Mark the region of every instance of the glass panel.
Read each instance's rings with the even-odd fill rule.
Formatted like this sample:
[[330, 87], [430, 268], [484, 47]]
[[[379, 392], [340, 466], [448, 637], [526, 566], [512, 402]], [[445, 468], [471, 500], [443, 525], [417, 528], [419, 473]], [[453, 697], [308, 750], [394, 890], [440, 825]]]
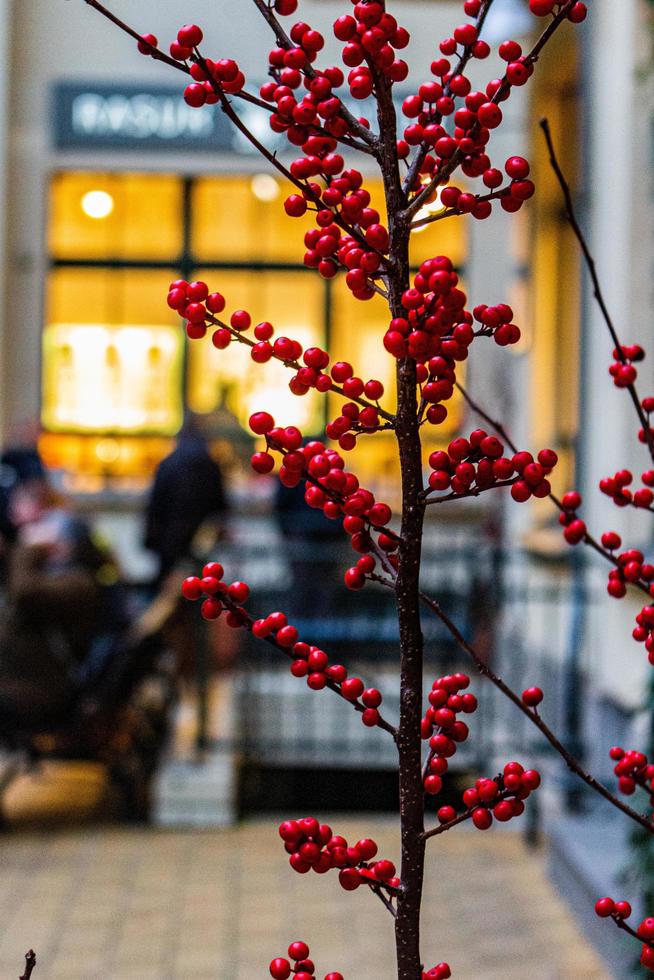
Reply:
[[111, 324], [141, 323], [146, 324], [156, 323], [177, 325], [181, 323], [178, 315], [169, 309], [166, 300], [169, 284], [176, 276], [176, 270], [148, 270], [88, 268], [56, 268], [49, 276], [46, 303], [46, 323], [59, 322], [97, 322]]
[[49, 251], [54, 258], [98, 259], [103, 258], [140, 259], [176, 261], [182, 247], [182, 184], [179, 178], [167, 175], [72, 172], [56, 175], [50, 183]]
[[[307, 434], [322, 429], [324, 400], [321, 395], [313, 391], [302, 397], [294, 396], [287, 386], [293, 372], [275, 360], [262, 365], [253, 363], [244, 345], [234, 343], [221, 352], [212, 346], [210, 332], [204, 340], [189, 342], [188, 379], [188, 403], [192, 410], [201, 413], [209, 413], [224, 405], [245, 428], [251, 412], [263, 409], [270, 411], [279, 424], [300, 426]], [[237, 308], [248, 309], [255, 323], [265, 319], [273, 323], [276, 337], [285, 335], [298, 340], [304, 347], [324, 343], [323, 312], [324, 284], [315, 276], [300, 272], [198, 272], [198, 276], [227, 297], [226, 319]]]
[[47, 324], [43, 336], [42, 419], [45, 427], [53, 431], [173, 434], [180, 426], [182, 417], [181, 374], [183, 351], [183, 333], [164, 301], [170, 274], [161, 272], [61, 269], [51, 274], [47, 308]]
[[301, 219], [290, 219], [283, 209], [283, 200], [290, 192], [287, 185], [269, 174], [262, 173], [248, 176], [223, 176], [198, 179], [194, 184], [192, 250], [198, 261], [269, 261], [301, 264], [305, 249], [303, 241], [305, 231], [314, 224], [311, 215]]

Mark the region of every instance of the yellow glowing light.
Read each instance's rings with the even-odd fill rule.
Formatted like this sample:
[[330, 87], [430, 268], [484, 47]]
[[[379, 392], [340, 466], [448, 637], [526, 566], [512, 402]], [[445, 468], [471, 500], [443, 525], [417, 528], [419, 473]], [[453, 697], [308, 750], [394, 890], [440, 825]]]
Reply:
[[[133, 434], [144, 432], [171, 435], [179, 428], [182, 413], [180, 382], [182, 348], [179, 330], [167, 325], [146, 325], [68, 324], [49, 324], [43, 332], [43, 392], [42, 415], [45, 428], [55, 432], [109, 432]], [[110, 440], [104, 445], [98, 443], [97, 456], [105, 462], [114, 462], [115, 447]]]
[[[440, 188], [437, 192], [436, 197], [433, 201], [426, 204], [418, 211], [415, 217], [415, 222], [418, 222], [426, 218], [430, 218], [445, 210], [445, 208], [441, 201], [441, 193], [444, 188]], [[429, 226], [429, 222], [414, 228], [414, 235], [425, 231]]]
[[113, 463], [119, 458], [120, 452], [120, 445], [115, 439], [107, 438], [99, 440], [95, 447], [95, 455], [104, 463]]
[[84, 213], [89, 217], [96, 220], [106, 219], [113, 212], [114, 206], [114, 199], [108, 192], [100, 190], [93, 190], [84, 194], [81, 200], [81, 207]]
[[279, 183], [271, 174], [261, 173], [253, 176], [250, 183], [251, 190], [255, 197], [264, 202], [272, 202], [279, 196], [280, 192]]

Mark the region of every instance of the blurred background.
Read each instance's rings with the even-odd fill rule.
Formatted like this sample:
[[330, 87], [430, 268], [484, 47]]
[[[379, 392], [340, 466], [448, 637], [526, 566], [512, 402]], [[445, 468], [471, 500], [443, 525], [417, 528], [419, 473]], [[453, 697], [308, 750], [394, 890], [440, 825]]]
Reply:
[[[325, 814], [392, 847], [396, 786], [392, 748], [334, 697], [316, 695], [240, 633], [204, 623], [178, 600], [179, 579], [214, 557], [253, 588], [252, 611], [287, 610], [302, 634], [383, 690], [390, 714], [397, 710], [397, 630], [389, 597], [373, 588], [346, 596], [341, 586], [348, 550], [330, 525], [303, 519], [297, 500], [249, 468], [251, 411], [266, 408], [280, 421], [318, 435], [337, 406], [333, 396], [291, 396], [283, 368], [255, 366], [240, 348], [217, 352], [208, 341], [189, 343], [164, 298], [172, 278], [203, 279], [227, 297], [228, 311], [242, 307], [308, 346], [317, 344], [393, 389], [393, 362], [379, 343], [386, 321], [382, 302], [355, 303], [339, 278], [326, 282], [302, 266], [304, 222], [287, 220], [282, 205], [286, 190], [214, 107], [188, 108], [175, 73], [137, 54], [134, 45], [79, 0], [0, 0], [5, 29], [0, 40], [0, 293], [0, 542], [2, 625], [0, 665], [0, 794], [6, 931], [0, 942], [0, 965], [9, 976], [27, 947], [37, 947], [43, 977], [234, 978], [261, 976], [298, 930], [312, 940], [322, 970], [354, 968], [361, 980], [390, 976], [391, 946], [365, 951], [382, 913], [358, 894], [342, 901], [337, 884], [294, 879], [276, 842], [275, 815]], [[595, 490], [600, 477], [646, 465], [629, 399], [609, 382], [611, 345], [586, 283], [537, 123], [547, 115], [622, 338], [648, 346], [652, 338], [652, 4], [643, 0], [594, 0], [586, 24], [559, 32], [544, 52], [531, 85], [514, 92], [491, 144], [494, 165], [517, 153], [529, 157], [538, 193], [518, 214], [439, 222], [415, 235], [412, 259], [447, 253], [456, 264], [471, 304], [509, 302], [524, 335], [517, 347], [473, 349], [464, 380], [469, 391], [523, 449], [556, 449], [555, 492], [577, 487], [585, 496], [584, 518], [595, 533], [611, 528], [652, 559], [652, 538], [646, 516], [618, 510]], [[491, 687], [472, 679], [481, 707], [453, 768], [452, 794], [513, 756], [543, 769], [546, 787], [522, 820], [522, 837], [508, 831], [441, 837], [433, 861], [450, 883], [449, 911], [424, 925], [430, 948], [462, 977], [621, 977], [636, 950], [591, 915], [597, 895], [619, 893], [652, 914], [654, 895], [650, 846], [582, 789]], [[653, 749], [647, 657], [630, 637], [636, 601], [610, 602], [603, 567], [565, 544], [548, 500], [518, 507], [502, 491], [428, 512], [423, 583], [515, 689], [538, 684], [547, 692], [542, 715], [593, 771], [613, 786], [609, 745]], [[112, 10], [167, 47], [182, 21], [202, 24], [208, 56], [237, 58], [253, 91], [263, 82], [270, 39], [256, 9], [244, 0], [113, 0]], [[411, 33], [411, 78], [397, 88], [399, 102], [428, 71], [439, 44], [463, 18], [460, 3], [398, 0], [392, 10]], [[354, 469], [379, 498], [398, 504], [398, 478], [393, 437], [384, 432], [360, 443]], [[537, 23], [522, 0], [497, 0], [483, 35], [493, 44], [512, 36], [527, 48]], [[426, 620], [426, 679], [468, 667], [438, 623]], [[299, 14], [327, 37], [324, 64], [340, 62], [330, 27], [345, 5], [305, 0]], [[456, 400], [444, 425], [427, 433], [426, 453], [477, 427], [481, 420]], [[256, 110], [241, 104], [248, 126], [272, 145], [273, 136]], [[501, 71], [493, 56], [470, 70], [477, 87]], [[352, 925], [367, 938], [348, 960], [342, 939]], [[381, 184], [372, 172], [365, 182], [379, 205]], [[644, 394], [653, 378], [647, 360], [640, 372]], [[515, 936], [528, 937], [529, 963]]]

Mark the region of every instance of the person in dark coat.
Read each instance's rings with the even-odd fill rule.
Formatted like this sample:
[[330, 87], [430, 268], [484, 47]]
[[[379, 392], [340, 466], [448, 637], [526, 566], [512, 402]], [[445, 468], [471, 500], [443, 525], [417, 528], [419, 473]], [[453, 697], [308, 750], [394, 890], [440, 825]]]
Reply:
[[100, 653], [105, 660], [112, 650], [107, 641], [126, 629], [128, 618], [119, 592], [118, 573], [112, 557], [94, 541], [86, 524], [67, 509], [47, 485], [33, 481], [19, 486], [12, 497], [11, 521], [18, 531], [10, 555], [5, 603], [0, 614], [0, 737], [25, 728], [32, 729], [59, 719], [72, 703], [80, 685], [102, 666]]
[[156, 472], [146, 514], [145, 546], [157, 555], [159, 566], [155, 584], [160, 584], [179, 562], [190, 556], [191, 544], [198, 529], [209, 517], [218, 519], [226, 513], [228, 506], [221, 469], [211, 456], [197, 416], [189, 415], [180, 431], [175, 450], [161, 462]]

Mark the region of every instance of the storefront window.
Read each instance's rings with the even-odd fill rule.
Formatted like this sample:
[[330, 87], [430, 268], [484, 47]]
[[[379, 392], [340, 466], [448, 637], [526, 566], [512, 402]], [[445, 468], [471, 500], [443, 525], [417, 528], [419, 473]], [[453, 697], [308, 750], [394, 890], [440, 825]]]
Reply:
[[[304, 233], [313, 219], [289, 221], [281, 205], [285, 189], [272, 174], [228, 175], [187, 178], [164, 174], [67, 172], [53, 176], [50, 187], [49, 243], [51, 268], [48, 280], [43, 348], [42, 392], [43, 450], [50, 465], [66, 470], [78, 489], [96, 489], [111, 481], [115, 487], [144, 485], [181, 424], [184, 408], [215, 417], [217, 431], [228, 421], [231, 441], [247, 441], [247, 420], [252, 411], [265, 406], [284, 424], [295, 424], [316, 435], [339, 409], [336, 400], [311, 393], [299, 398], [288, 390], [288, 371], [280, 364], [255, 365], [239, 345], [218, 352], [209, 339], [187, 343], [178, 317], [166, 306], [166, 290], [172, 278], [203, 279], [227, 298], [227, 313], [246, 307], [255, 321], [271, 320], [278, 335], [289, 335], [305, 345], [328, 346], [335, 359], [351, 359], [366, 379], [378, 376], [391, 393], [394, 385], [393, 363], [379, 343], [389, 314], [381, 300], [355, 302], [339, 277], [327, 283], [302, 265]], [[448, 221], [431, 225], [416, 238], [414, 262], [433, 254], [448, 254], [461, 266], [466, 255], [463, 222]], [[393, 468], [392, 438], [363, 439], [362, 476], [381, 478]], [[448, 424], [437, 432], [440, 440], [450, 438], [458, 417], [455, 406]], [[381, 184], [372, 182], [372, 204], [383, 213]]]

